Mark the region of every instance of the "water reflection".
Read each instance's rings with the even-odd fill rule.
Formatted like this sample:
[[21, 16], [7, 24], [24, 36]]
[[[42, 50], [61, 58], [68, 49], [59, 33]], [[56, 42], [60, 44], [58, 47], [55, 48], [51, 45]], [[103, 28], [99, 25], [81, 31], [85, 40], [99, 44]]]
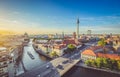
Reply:
[[113, 74], [106, 72], [99, 71], [88, 69], [75, 66], [76, 67], [74, 67], [70, 70], [63, 76], [61, 77], [120, 77], [120, 75], [114, 74]]

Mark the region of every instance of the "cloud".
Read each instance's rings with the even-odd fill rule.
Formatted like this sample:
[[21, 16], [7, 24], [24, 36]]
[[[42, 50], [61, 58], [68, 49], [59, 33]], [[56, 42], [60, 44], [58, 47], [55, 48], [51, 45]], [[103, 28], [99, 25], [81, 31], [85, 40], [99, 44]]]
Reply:
[[[14, 11], [15, 12], [11, 12], [8, 16], [8, 12], [5, 16], [7, 17], [0, 17], [0, 28], [3, 29], [11, 30], [16, 31], [24, 32], [26, 31], [31, 32], [35, 33], [33, 32], [44, 33], [57, 33], [55, 32], [61, 33], [63, 30], [68, 33], [73, 33], [71, 32], [76, 31], [76, 19], [73, 17], [63, 18], [65, 17], [59, 16], [49, 16], [45, 19], [43, 18], [42, 20], [42, 18], [38, 20], [35, 20], [35, 18], [38, 18], [33, 16], [33, 18], [32, 17], [32, 16], [28, 14], [26, 13], [24, 14], [20, 12]], [[80, 23], [80, 32], [82, 33], [86, 33], [87, 30], [90, 29], [95, 33], [100, 32], [98, 33], [107, 32], [120, 32], [118, 29], [120, 29], [120, 16], [118, 15], [114, 15], [112, 16], [102, 16], [96, 17], [98, 16], [92, 17], [79, 17]], [[33, 19], [29, 19], [31, 18]]]
[[14, 11], [13, 14], [20, 14], [20, 12], [16, 11]]

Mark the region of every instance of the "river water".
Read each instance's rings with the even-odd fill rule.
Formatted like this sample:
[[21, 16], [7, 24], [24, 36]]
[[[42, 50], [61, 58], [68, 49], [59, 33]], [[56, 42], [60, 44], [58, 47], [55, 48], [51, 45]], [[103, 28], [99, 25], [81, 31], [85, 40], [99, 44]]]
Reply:
[[120, 75], [108, 73], [108, 72], [99, 71], [85, 68], [80, 67], [76, 66], [74, 67], [65, 74], [63, 74], [65, 75], [61, 77], [120, 77]]
[[[46, 57], [45, 59], [45, 57], [38, 54], [34, 49], [32, 45], [32, 38], [28, 44], [29, 45], [24, 47], [24, 51], [22, 60], [25, 68], [27, 71], [31, 70], [40, 66], [48, 61]], [[34, 59], [31, 59], [31, 58], [28, 54], [27, 52], [29, 52], [33, 55]]]

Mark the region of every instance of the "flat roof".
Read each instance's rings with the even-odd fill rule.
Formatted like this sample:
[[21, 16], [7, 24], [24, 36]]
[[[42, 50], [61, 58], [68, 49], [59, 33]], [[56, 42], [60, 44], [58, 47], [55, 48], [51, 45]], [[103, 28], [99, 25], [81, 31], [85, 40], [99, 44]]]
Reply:
[[0, 47], [0, 51], [8, 49], [5, 47]]

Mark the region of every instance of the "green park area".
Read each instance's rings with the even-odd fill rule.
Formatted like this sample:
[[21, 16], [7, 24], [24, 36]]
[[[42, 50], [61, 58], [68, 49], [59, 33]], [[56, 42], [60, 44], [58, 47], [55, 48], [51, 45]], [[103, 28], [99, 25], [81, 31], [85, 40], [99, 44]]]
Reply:
[[120, 60], [116, 60], [105, 58], [97, 58], [94, 60], [87, 60], [86, 59], [85, 64], [88, 66], [99, 68], [102, 68], [107, 69], [120, 71]]

